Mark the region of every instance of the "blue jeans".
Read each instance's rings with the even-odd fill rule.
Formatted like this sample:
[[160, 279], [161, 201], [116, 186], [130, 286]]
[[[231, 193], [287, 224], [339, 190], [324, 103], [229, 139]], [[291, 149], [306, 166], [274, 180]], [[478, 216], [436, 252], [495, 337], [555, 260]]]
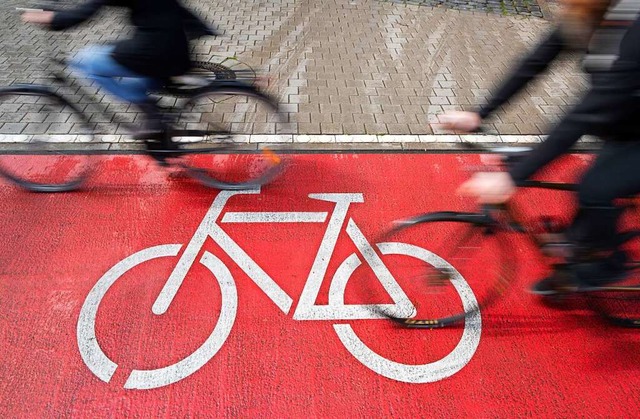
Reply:
[[140, 75], [126, 68], [115, 61], [111, 56], [114, 46], [107, 45], [105, 46], [91, 46], [83, 49], [78, 54], [70, 63], [72, 67], [78, 70], [86, 77], [97, 82], [102, 87], [114, 95], [126, 101], [136, 104], [141, 104], [147, 102], [147, 92], [151, 89], [159, 85], [158, 81], [152, 78]]

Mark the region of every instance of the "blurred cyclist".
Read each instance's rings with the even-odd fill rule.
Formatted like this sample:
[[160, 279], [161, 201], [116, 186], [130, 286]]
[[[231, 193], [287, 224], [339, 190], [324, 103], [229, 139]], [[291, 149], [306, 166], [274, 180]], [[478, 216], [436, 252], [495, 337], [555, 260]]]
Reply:
[[[565, 236], [574, 247], [574, 256], [570, 278], [555, 273], [534, 285], [533, 291], [542, 294], [550, 294], [561, 285], [580, 287], [596, 286], [622, 279], [624, 275], [625, 254], [616, 242], [617, 234], [616, 227], [621, 210], [613, 205], [615, 200], [640, 193], [640, 58], [640, 20], [635, 20], [628, 29], [620, 45], [618, 58], [608, 70], [591, 74], [591, 85], [585, 96], [561, 121], [542, 144], [507, 172], [477, 173], [460, 187], [460, 193], [476, 196], [481, 203], [502, 203], [508, 201], [515, 192], [517, 183], [534, 175], [539, 169], [564, 153], [585, 134], [599, 135], [605, 142], [595, 161], [580, 181], [578, 195], [579, 209]], [[478, 129], [483, 119], [523, 88], [527, 82], [543, 71], [563, 49], [584, 49], [606, 10], [608, 2], [595, 0], [565, 0], [564, 11], [557, 28], [527, 56], [486, 105], [477, 112], [448, 112], [439, 119], [449, 129], [471, 131]]]
[[144, 125], [133, 136], [141, 139], [155, 136], [163, 130], [159, 113], [154, 103], [147, 95], [148, 91], [159, 86], [166, 79], [186, 73], [190, 66], [188, 38], [215, 34], [206, 25], [180, 4], [178, 0], [91, 0], [75, 8], [57, 11], [27, 11], [21, 16], [24, 22], [46, 25], [53, 30], [64, 30], [79, 24], [89, 19], [104, 6], [118, 6], [128, 8], [130, 12], [130, 21], [136, 29], [130, 38], [117, 42], [113, 45], [91, 46], [81, 50], [71, 63], [72, 66], [116, 96], [139, 106], [146, 116]]

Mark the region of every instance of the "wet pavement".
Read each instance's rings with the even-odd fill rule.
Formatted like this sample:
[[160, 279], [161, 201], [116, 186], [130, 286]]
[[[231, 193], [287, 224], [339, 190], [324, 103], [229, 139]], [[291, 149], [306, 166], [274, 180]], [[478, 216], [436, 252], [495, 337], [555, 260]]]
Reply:
[[[351, 141], [354, 135], [440, 135], [429, 125], [438, 113], [452, 109], [469, 109], [482, 102], [500, 78], [552, 23], [542, 18], [456, 10], [414, 4], [369, 0], [313, 0], [210, 2], [192, 0], [185, 2], [216, 25], [222, 36], [194, 42], [194, 58], [201, 61], [220, 62], [241, 68], [249, 67], [270, 77], [269, 91], [278, 97], [289, 120], [284, 134], [299, 135], [291, 138], [302, 139], [306, 135], [331, 135], [332, 140]], [[20, 23], [14, 7], [26, 5], [18, 0], [4, 0], [0, 6], [0, 85], [23, 82], [50, 84], [46, 59], [53, 52], [74, 53], [88, 44], [105, 43], [127, 36], [125, 15], [117, 9], [105, 10], [90, 23], [66, 33], [50, 33]], [[550, 76], [539, 79], [523, 96], [487, 122], [488, 134], [508, 136], [541, 135], [568, 104], [574, 103], [585, 82], [576, 61], [569, 55], [550, 70]], [[61, 87], [57, 90], [89, 113], [90, 121], [100, 132], [119, 137], [104, 137], [117, 142], [126, 131], [121, 121], [132, 122], [139, 118], [136, 108], [118, 102], [95, 87], [83, 90], [73, 87]], [[12, 111], [13, 115], [0, 115], [0, 136], [28, 134], [33, 130], [49, 129], [39, 121], [30, 121]], [[93, 113], [98, 111], [89, 98], [94, 95], [115, 114], [118, 123]], [[61, 135], [73, 132], [62, 127]]]
[[406, 5], [415, 5], [435, 7], [440, 7], [450, 9], [468, 11], [487, 12], [498, 13], [504, 15], [513, 15], [530, 16], [542, 18], [545, 17], [542, 8], [538, 2], [534, 0], [381, 0]]
[[[0, 247], [0, 344], [3, 366], [0, 370], [0, 417], [178, 417], [182, 418], [293, 417], [637, 417], [640, 407], [637, 395], [640, 336], [637, 331], [609, 326], [588, 308], [591, 299], [573, 299], [559, 310], [561, 301], [545, 304], [525, 290], [549, 270], [526, 238], [512, 234], [482, 235], [482, 240], [469, 240], [475, 251], [456, 253], [466, 230], [458, 223], [425, 223], [390, 240], [382, 234], [392, 221], [434, 211], [474, 211], [474, 203], [454, 193], [471, 168], [482, 164], [482, 156], [466, 153], [340, 153], [294, 154], [287, 172], [260, 190], [218, 192], [170, 174], [142, 155], [104, 155], [83, 190], [65, 194], [29, 194], [0, 181], [1, 228], [4, 245]], [[376, 308], [414, 309], [418, 320], [487, 302], [487, 293], [507, 281], [511, 289], [458, 326], [433, 330], [404, 329], [380, 317]], [[535, 190], [520, 192], [521, 216], [532, 221], [542, 213], [563, 221], [569, 216], [570, 194]], [[427, 264], [455, 267], [455, 286], [434, 290], [422, 280]], [[543, 176], [561, 182], [586, 165], [587, 155], [573, 155]]]

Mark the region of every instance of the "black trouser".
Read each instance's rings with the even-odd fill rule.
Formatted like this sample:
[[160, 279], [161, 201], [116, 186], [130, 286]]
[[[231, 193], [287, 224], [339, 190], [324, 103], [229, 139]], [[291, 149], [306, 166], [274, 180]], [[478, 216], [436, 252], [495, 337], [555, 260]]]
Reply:
[[587, 247], [606, 248], [614, 247], [617, 230], [617, 223], [621, 210], [614, 207], [614, 200], [632, 196], [640, 193], [640, 141], [606, 141], [593, 164], [584, 175], [579, 185], [578, 194], [579, 210], [569, 230], [569, 237], [579, 244]]

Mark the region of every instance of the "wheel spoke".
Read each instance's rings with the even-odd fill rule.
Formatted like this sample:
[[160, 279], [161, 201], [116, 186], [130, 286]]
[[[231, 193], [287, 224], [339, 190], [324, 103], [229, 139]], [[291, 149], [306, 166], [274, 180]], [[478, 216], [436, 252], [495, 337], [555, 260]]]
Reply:
[[[187, 102], [182, 111], [183, 115], [190, 115], [197, 128], [177, 131], [173, 134], [180, 146], [180, 151], [184, 150], [179, 163], [185, 169], [187, 174], [206, 186], [221, 189], [237, 190], [256, 187], [272, 181], [284, 168], [284, 160], [270, 149], [256, 150], [256, 146], [250, 142], [250, 136], [257, 133], [276, 132], [285, 126], [285, 115], [278, 112], [277, 105], [254, 89], [237, 87], [221, 89], [214, 89], [196, 96]], [[191, 141], [182, 141], [184, 137], [190, 137]], [[207, 144], [214, 146], [207, 149]]]

